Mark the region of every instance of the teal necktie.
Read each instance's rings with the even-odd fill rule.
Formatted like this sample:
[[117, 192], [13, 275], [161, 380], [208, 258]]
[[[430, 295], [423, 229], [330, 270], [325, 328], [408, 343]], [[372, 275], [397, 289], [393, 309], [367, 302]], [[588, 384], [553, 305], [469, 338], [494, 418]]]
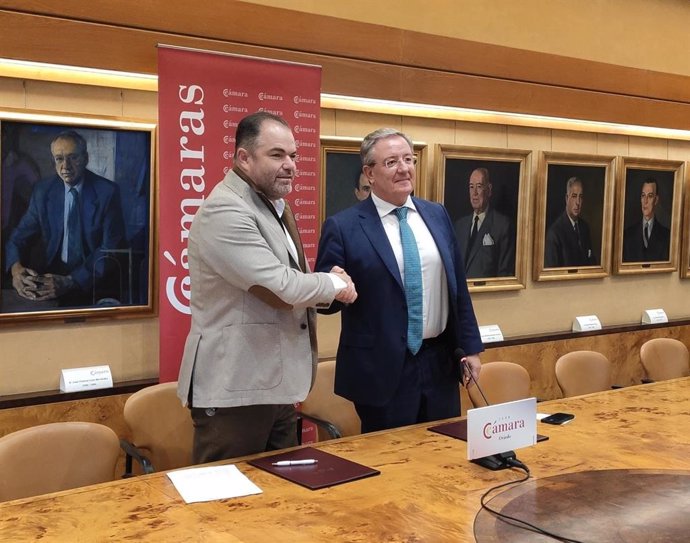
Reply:
[[423, 335], [423, 295], [421, 265], [417, 244], [413, 233], [407, 221], [408, 207], [395, 208], [395, 213], [399, 220], [404, 269], [404, 286], [406, 295], [408, 315], [408, 323], [407, 346], [412, 354], [417, 354], [422, 345]]

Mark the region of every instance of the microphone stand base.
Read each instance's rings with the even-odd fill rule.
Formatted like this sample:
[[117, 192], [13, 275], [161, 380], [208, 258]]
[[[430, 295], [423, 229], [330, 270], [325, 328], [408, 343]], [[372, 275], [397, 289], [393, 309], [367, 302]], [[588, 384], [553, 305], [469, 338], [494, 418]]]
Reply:
[[493, 471], [505, 469], [512, 467], [507, 461], [516, 459], [515, 451], [508, 451], [506, 452], [497, 454], [479, 458], [471, 460], [471, 462]]

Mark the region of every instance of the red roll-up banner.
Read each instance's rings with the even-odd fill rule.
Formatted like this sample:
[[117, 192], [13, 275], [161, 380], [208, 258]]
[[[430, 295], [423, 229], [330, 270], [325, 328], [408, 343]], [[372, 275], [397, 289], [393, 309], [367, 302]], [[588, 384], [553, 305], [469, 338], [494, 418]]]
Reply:
[[283, 117], [292, 127], [298, 149], [298, 172], [288, 199], [296, 217], [307, 259], [312, 267], [316, 256], [319, 194], [320, 67], [279, 61], [165, 46], [158, 46], [159, 85], [159, 236], [160, 382], [177, 380], [184, 344], [190, 325], [190, 283], [187, 258], [187, 238], [193, 218], [204, 199], [232, 166], [235, 128], [242, 117], [257, 111], [267, 111]]

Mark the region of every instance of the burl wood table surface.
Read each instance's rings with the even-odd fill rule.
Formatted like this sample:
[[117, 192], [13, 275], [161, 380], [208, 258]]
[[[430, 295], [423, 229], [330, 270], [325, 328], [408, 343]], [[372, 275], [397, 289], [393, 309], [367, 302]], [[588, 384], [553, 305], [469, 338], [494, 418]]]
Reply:
[[[381, 475], [313, 492], [237, 460], [239, 469], [263, 490], [262, 494], [241, 498], [186, 505], [166, 476], [162, 473], [0, 504], [0, 542], [35, 541], [95, 542], [104, 541], [231, 542], [455, 542], [475, 541], [475, 519], [481, 528], [479, 496], [494, 485], [519, 478], [521, 473], [513, 470], [490, 472], [467, 461], [466, 443], [427, 430], [430, 423], [319, 444], [326, 451], [381, 470]], [[533, 480], [514, 488], [494, 501], [509, 508], [530, 511], [530, 501], [512, 502], [524, 491], [548, 478], [598, 470], [651, 470], [655, 472], [690, 470], [690, 377], [539, 404], [539, 412], [573, 412], [577, 418], [566, 426], [538, 425], [538, 431], [551, 437], [548, 441], [518, 451], [518, 458], [530, 467]], [[640, 539], [606, 539], [608, 534], [592, 532], [588, 541], [636, 542]], [[496, 532], [495, 519], [487, 519], [484, 533]], [[533, 533], [531, 538], [518, 534], [513, 541], [537, 541]], [[678, 516], [670, 511], [669, 522]]]

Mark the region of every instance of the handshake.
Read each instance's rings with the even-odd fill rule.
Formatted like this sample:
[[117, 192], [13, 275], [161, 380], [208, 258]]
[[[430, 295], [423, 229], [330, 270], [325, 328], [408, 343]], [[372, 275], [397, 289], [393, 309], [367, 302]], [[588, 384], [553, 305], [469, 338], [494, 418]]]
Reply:
[[343, 269], [338, 266], [333, 266], [330, 273], [338, 277], [345, 283], [346, 287], [339, 290], [335, 296], [335, 300], [347, 304], [351, 304], [356, 300], [358, 295], [353, 282], [349, 275]]

